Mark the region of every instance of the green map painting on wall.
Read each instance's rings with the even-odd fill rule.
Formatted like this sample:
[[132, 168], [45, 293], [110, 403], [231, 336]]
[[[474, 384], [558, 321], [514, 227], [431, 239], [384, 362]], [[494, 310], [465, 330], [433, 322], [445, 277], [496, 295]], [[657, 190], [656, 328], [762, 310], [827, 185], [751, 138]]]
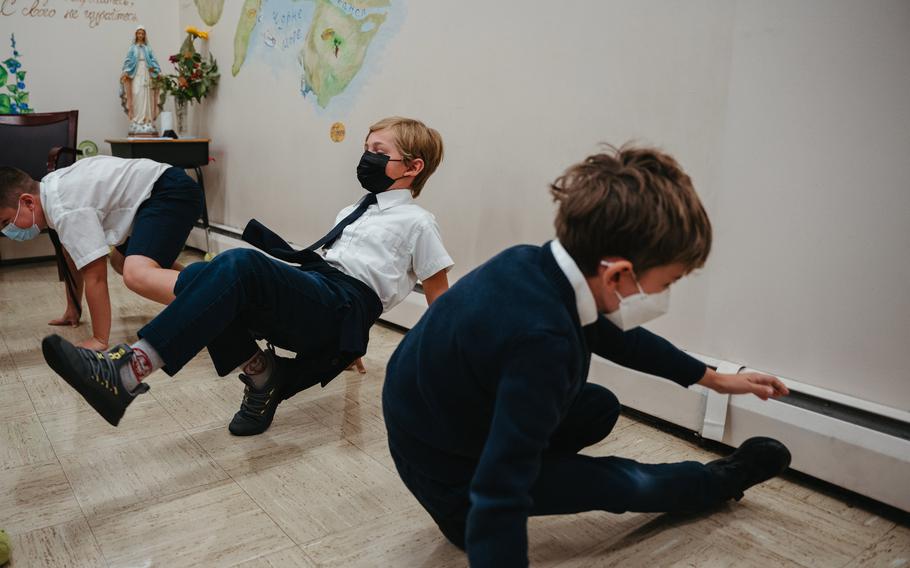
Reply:
[[[300, 89], [305, 98], [313, 97], [320, 108], [326, 108], [331, 101], [348, 90], [362, 72], [381, 39], [389, 39], [391, 29], [397, 29], [403, 9], [399, 0], [244, 0], [234, 39], [234, 60], [231, 73], [236, 77], [250, 58], [268, 62], [278, 67], [282, 59], [293, 58], [300, 76]], [[198, 7], [212, 0], [196, 0]]]
[[201, 19], [209, 26], [214, 26], [219, 20], [223, 10], [224, 0], [195, 0], [196, 7]]

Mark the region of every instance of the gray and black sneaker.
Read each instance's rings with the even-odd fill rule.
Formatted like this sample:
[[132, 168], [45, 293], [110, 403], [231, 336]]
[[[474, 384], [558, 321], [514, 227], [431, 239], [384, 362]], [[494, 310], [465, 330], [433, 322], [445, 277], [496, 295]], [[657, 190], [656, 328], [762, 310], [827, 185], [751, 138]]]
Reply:
[[753, 437], [745, 441], [729, 456], [707, 463], [706, 467], [716, 475], [723, 499], [734, 499], [738, 501], [743, 497], [744, 491], [753, 486], [768, 480], [784, 472], [791, 462], [791, 454], [784, 444], [776, 440], [765, 437]]
[[136, 395], [150, 390], [147, 384], [141, 383], [131, 394], [121, 385], [120, 368], [127, 364], [133, 355], [133, 351], [129, 345], [121, 344], [103, 352], [77, 347], [58, 335], [49, 335], [42, 340], [42, 351], [47, 364], [72, 387], [110, 424], [117, 426], [125, 411]]
[[238, 376], [246, 386], [239, 411], [235, 414], [229, 425], [230, 433], [237, 436], [248, 436], [260, 434], [269, 428], [278, 405], [282, 400], [282, 388], [285, 378], [288, 374], [291, 360], [273, 354], [273, 366], [271, 374], [266, 382], [261, 388], [257, 388], [250, 377], [242, 373]]

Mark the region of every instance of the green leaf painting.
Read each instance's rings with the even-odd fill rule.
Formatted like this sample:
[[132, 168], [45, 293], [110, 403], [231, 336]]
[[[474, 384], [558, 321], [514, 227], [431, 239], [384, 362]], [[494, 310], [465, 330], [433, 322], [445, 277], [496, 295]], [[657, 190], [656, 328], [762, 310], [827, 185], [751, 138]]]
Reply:
[[0, 93], [0, 114], [26, 114], [34, 111], [29, 105], [29, 94], [26, 89], [25, 80], [26, 72], [22, 70], [14, 34], [11, 34], [12, 57], [8, 58], [0, 64], [0, 91], [4, 88], [10, 94]]

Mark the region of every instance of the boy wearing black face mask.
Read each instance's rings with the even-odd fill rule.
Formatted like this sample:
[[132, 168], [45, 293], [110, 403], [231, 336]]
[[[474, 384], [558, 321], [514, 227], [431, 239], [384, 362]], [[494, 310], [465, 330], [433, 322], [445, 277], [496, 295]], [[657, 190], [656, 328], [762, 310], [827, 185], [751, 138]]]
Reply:
[[[444, 248], [434, 216], [413, 202], [443, 158], [443, 145], [439, 133], [416, 120], [392, 116], [371, 125], [356, 173], [367, 194], [339, 214], [333, 227], [324, 237], [302, 251], [295, 251], [288, 243], [253, 219], [245, 229], [243, 239], [277, 258], [300, 266], [296, 267], [275, 260], [255, 250], [237, 249], [222, 253], [209, 263], [197, 263], [186, 268], [176, 283], [174, 302], [137, 333], [141, 341], [102, 352], [76, 348], [57, 335], [44, 338], [43, 349], [46, 361], [110, 423], [116, 425], [136, 394], [149, 390], [142, 380], [159, 367], [172, 376], [203, 348], [207, 347], [220, 377], [240, 366], [246, 388], [241, 406], [228, 427], [234, 435], [255, 435], [268, 429], [280, 401], [318, 383], [326, 384], [366, 351], [370, 327], [382, 313], [400, 303], [420, 279], [429, 305], [448, 288], [447, 271], [454, 263]], [[298, 354], [296, 359], [281, 358], [271, 350], [261, 351], [254, 339], [259, 338]]]
[[653, 149], [626, 147], [593, 156], [567, 170], [551, 187], [559, 208], [556, 220], [557, 239], [541, 247], [526, 245], [510, 248], [462, 278], [423, 317], [405, 337], [389, 362], [383, 393], [383, 408], [391, 453], [403, 481], [451, 542], [467, 551], [471, 566], [527, 566], [527, 520], [530, 515], [566, 514], [592, 510], [653, 512], [700, 510], [727, 499], [740, 498], [746, 489], [785, 470], [791, 457], [783, 444], [767, 438], [748, 439], [733, 455], [710, 463], [643, 464], [619, 457], [591, 457], [577, 453], [607, 437], [621, 412], [617, 398], [606, 388], [586, 382], [592, 352], [631, 368], [670, 379], [684, 387], [697, 383], [723, 393], [751, 393], [763, 399], [788, 393], [778, 378], [756, 373], [724, 376], [639, 326], [667, 310], [669, 285], [705, 263], [711, 247], [711, 225], [690, 180], [673, 158]]

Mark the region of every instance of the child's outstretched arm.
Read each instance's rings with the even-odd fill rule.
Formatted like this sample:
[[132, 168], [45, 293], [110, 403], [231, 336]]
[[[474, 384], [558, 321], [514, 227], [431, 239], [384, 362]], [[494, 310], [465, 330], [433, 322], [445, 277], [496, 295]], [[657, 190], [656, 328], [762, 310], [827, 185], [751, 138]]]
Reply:
[[780, 379], [771, 375], [753, 372], [734, 374], [721, 374], [708, 367], [703, 378], [696, 383], [716, 391], [722, 394], [753, 394], [763, 400], [780, 397], [789, 394], [789, 390]]
[[75, 304], [73, 299], [66, 289], [66, 285], [64, 285], [64, 289], [66, 300], [66, 309], [64, 315], [60, 318], [49, 321], [48, 324], [54, 326], [68, 326], [77, 327], [79, 324], [84, 283], [81, 273], [77, 270], [68, 252], [63, 248], [63, 256], [69, 268], [69, 272], [73, 277], [76, 288], [76, 296], [79, 306]]
[[103, 350], [108, 348], [109, 337], [111, 325], [111, 311], [109, 293], [107, 281], [107, 257], [101, 257], [84, 266], [80, 271], [84, 283], [85, 295], [91, 317], [93, 336], [79, 344], [79, 346], [96, 350]]
[[430, 277], [423, 280], [422, 284], [428, 306], [432, 304], [439, 296], [449, 288], [446, 270], [441, 270]]

